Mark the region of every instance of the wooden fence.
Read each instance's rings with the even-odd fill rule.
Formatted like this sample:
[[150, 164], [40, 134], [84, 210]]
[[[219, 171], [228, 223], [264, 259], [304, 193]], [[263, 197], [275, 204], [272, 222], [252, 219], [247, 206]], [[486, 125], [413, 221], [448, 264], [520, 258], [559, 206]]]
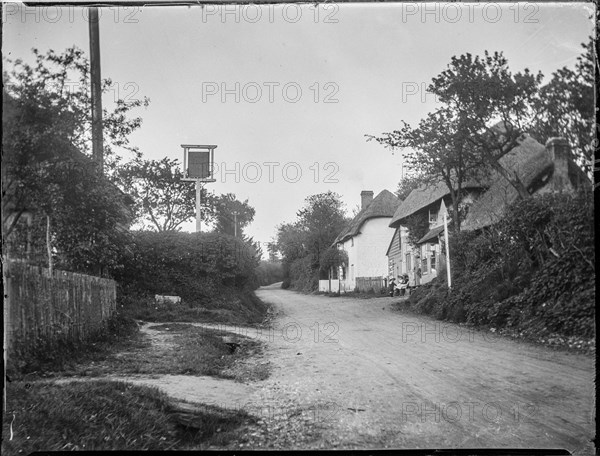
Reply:
[[85, 339], [101, 328], [104, 321], [116, 310], [116, 283], [112, 280], [76, 273], [54, 270], [50, 273], [48, 269], [13, 260], [3, 260], [4, 300], [5, 350], [9, 356], [12, 348], [33, 349], [39, 344], [57, 340], [80, 341]]
[[372, 289], [376, 294], [382, 293], [380, 291], [386, 287], [386, 280], [382, 277], [356, 277], [356, 285], [359, 292], [368, 292]]

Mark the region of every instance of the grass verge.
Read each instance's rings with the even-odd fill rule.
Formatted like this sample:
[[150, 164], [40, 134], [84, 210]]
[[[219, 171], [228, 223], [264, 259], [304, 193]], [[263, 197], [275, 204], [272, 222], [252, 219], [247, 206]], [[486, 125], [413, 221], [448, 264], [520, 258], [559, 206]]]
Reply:
[[158, 389], [119, 382], [99, 380], [86, 382], [74, 382], [63, 384], [12, 382], [7, 387], [7, 410], [3, 418], [3, 454], [9, 455], [28, 454], [34, 451], [81, 450], [160, 450], [201, 448], [210, 445], [222, 445], [238, 437], [235, 430], [242, 424], [252, 421], [252, 417], [240, 410], [230, 411], [210, 406], [182, 411], [169, 401], [168, 397]]
[[233, 338], [238, 347], [234, 350], [223, 339], [224, 332], [183, 323], [164, 324], [152, 325], [148, 328], [151, 336], [141, 334], [132, 340], [128, 350], [111, 353], [64, 372], [64, 374], [89, 376], [142, 374], [153, 375], [169, 374], [174, 375], [207, 375], [243, 381], [265, 380], [269, 374], [268, 362], [259, 362], [257, 358], [262, 352], [262, 343], [236, 334]]
[[259, 299], [253, 291], [241, 292], [230, 291], [223, 291], [221, 295], [215, 297], [209, 302], [201, 302], [183, 301], [179, 303], [172, 303], [162, 304], [156, 303], [153, 296], [147, 296], [137, 295], [121, 299], [120, 311], [126, 315], [135, 319], [151, 322], [170, 322], [174, 321], [185, 322], [218, 323], [249, 325], [262, 324], [268, 316], [270, 307]]

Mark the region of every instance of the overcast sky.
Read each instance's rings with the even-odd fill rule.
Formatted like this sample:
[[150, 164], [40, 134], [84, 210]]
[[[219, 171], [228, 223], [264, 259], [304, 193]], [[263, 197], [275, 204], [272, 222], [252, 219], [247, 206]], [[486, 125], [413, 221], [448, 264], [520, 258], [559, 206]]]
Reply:
[[[400, 127], [402, 119], [413, 124], [437, 106], [434, 97], [423, 90], [433, 77], [445, 69], [452, 56], [467, 53], [482, 55], [484, 51], [503, 51], [512, 70], [541, 71], [547, 76], [562, 66], [573, 66], [583, 43], [593, 31], [591, 4], [480, 3], [476, 4], [328, 4], [318, 6], [272, 6], [116, 7], [102, 10], [100, 25], [102, 77], [111, 77], [121, 98], [150, 97], [150, 107], [139, 112], [145, 121], [131, 139], [149, 159], [168, 157], [182, 159], [180, 144], [216, 144], [217, 182], [207, 185], [215, 194], [231, 192], [255, 207], [257, 216], [246, 232], [262, 243], [272, 239], [279, 223], [291, 222], [307, 196], [331, 190], [341, 194], [349, 212], [359, 203], [361, 190], [395, 190], [401, 175], [401, 156], [365, 139], [364, 134], [377, 134]], [[31, 61], [31, 48], [60, 51], [75, 45], [89, 53], [87, 11], [81, 8], [22, 8], [12, 3], [4, 4], [3, 55]], [[108, 93], [103, 100], [107, 105], [115, 94]], [[194, 230], [193, 221], [183, 229]]]

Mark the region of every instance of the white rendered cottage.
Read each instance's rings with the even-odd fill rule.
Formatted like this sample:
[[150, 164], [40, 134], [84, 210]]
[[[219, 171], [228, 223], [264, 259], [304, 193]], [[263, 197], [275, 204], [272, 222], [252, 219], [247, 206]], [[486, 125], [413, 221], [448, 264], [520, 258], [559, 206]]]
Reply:
[[350, 223], [347, 228], [340, 233], [334, 242], [336, 247], [345, 251], [348, 257], [348, 262], [340, 267], [338, 271], [333, 271], [334, 280], [320, 280], [320, 291], [348, 292], [357, 289], [361, 291], [368, 291], [372, 288], [375, 292], [379, 292], [382, 286], [385, 286], [388, 268], [386, 253], [392, 231], [388, 226], [401, 200], [388, 190], [383, 190], [373, 199], [373, 191], [361, 191], [361, 210]]

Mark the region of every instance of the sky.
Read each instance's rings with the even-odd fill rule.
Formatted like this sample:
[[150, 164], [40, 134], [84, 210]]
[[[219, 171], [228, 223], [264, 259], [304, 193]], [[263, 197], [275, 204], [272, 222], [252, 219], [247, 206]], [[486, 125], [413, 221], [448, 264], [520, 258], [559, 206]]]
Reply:
[[[214, 194], [233, 193], [256, 209], [255, 219], [245, 232], [264, 244], [275, 237], [277, 224], [293, 222], [306, 197], [331, 190], [341, 195], [349, 214], [360, 202], [361, 190], [395, 191], [402, 176], [402, 154], [384, 149], [380, 144], [366, 141], [365, 134], [376, 135], [399, 128], [402, 120], [414, 125], [437, 105], [436, 99], [425, 91], [430, 80], [445, 69], [452, 56], [502, 51], [514, 72], [528, 68], [547, 76], [562, 66], [573, 66], [584, 42], [593, 32], [593, 5], [581, 3], [473, 3], [469, 4], [417, 3], [324, 4], [318, 5], [224, 5], [156, 7], [116, 6], [101, 9], [100, 28], [102, 77], [114, 80], [113, 90], [104, 95], [103, 103], [108, 106], [116, 95], [127, 100], [148, 96], [150, 105], [135, 112], [143, 118], [142, 127], [131, 136], [131, 144], [138, 146], [147, 159], [176, 158], [183, 161], [182, 144], [215, 144], [215, 182], [206, 185]], [[75, 45], [89, 53], [87, 9], [76, 7], [27, 7], [11, 2], [3, 4], [3, 57], [32, 61], [31, 48], [60, 51]], [[196, 224], [191, 220], [182, 229], [193, 232]]]

